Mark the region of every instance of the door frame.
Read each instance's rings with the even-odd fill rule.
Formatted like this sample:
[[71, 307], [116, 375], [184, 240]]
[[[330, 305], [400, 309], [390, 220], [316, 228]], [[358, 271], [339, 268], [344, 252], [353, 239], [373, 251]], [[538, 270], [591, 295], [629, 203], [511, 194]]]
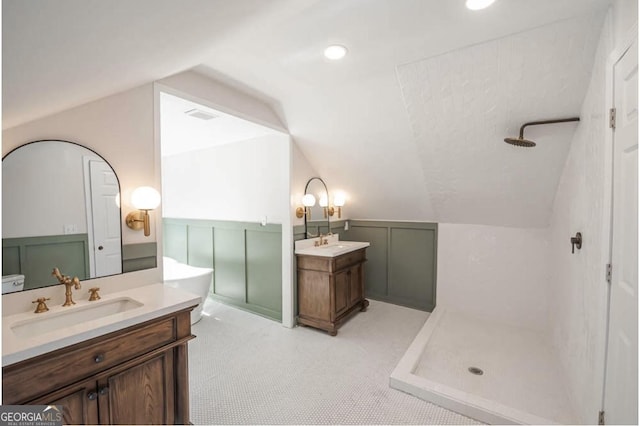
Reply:
[[[638, 38], [638, 23], [637, 21], [616, 44], [607, 59], [605, 70], [605, 98], [604, 112], [605, 128], [604, 171], [605, 184], [604, 188], [602, 242], [602, 253], [605, 254], [606, 262], [610, 264], [612, 260], [613, 218], [613, 155], [614, 131], [609, 126], [609, 111], [614, 105], [614, 90], [615, 66], [627, 51]], [[606, 280], [606, 265], [603, 265], [603, 281], [606, 286], [606, 305], [604, 327], [604, 339], [602, 375], [600, 411], [605, 411], [605, 395], [609, 340], [609, 328], [611, 293], [611, 286]], [[610, 36], [613, 37], [613, 29]]]

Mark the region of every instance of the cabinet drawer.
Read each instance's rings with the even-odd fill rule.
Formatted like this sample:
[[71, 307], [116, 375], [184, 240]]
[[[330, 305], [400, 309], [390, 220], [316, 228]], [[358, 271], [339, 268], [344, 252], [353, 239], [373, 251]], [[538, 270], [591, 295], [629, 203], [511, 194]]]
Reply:
[[103, 336], [35, 358], [3, 368], [3, 404], [17, 404], [27, 402], [33, 398], [60, 387], [88, 377], [106, 369], [177, 340], [177, 326], [176, 317], [170, 317], [123, 330]]
[[365, 249], [361, 249], [356, 251], [350, 252], [335, 258], [335, 271], [337, 271], [353, 265], [359, 263], [366, 261]]

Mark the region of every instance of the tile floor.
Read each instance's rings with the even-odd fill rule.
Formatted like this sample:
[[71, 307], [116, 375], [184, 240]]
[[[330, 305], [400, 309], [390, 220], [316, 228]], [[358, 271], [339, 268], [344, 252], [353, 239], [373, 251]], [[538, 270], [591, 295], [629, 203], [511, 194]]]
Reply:
[[473, 420], [391, 388], [388, 384], [390, 374], [428, 317], [428, 313], [372, 300], [367, 312], [359, 313], [346, 323], [335, 338], [313, 328], [299, 327], [290, 330], [268, 319], [208, 300], [205, 305], [206, 316], [192, 328], [197, 338], [190, 342], [190, 383], [191, 421], [195, 424], [479, 424]]

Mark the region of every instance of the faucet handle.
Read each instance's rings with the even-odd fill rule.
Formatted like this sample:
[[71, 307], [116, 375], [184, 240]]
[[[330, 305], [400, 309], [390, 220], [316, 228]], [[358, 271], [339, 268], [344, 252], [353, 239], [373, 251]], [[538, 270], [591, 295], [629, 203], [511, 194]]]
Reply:
[[98, 287], [93, 287], [95, 288], [91, 288], [87, 291], [92, 294], [90, 294], [89, 301], [93, 301], [101, 299], [100, 294], [99, 296], [98, 291], [101, 289]]
[[31, 302], [33, 303], [37, 303], [36, 309], [33, 313], [40, 313], [45, 312], [49, 310], [45, 302], [51, 299], [42, 297]]

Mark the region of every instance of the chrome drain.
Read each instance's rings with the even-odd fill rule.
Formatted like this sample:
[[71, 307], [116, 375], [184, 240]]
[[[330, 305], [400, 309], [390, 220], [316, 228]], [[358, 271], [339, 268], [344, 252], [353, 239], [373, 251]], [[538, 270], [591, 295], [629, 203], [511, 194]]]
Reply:
[[469, 367], [468, 370], [471, 373], [475, 375], [483, 375], [483, 370], [479, 368], [475, 367]]

